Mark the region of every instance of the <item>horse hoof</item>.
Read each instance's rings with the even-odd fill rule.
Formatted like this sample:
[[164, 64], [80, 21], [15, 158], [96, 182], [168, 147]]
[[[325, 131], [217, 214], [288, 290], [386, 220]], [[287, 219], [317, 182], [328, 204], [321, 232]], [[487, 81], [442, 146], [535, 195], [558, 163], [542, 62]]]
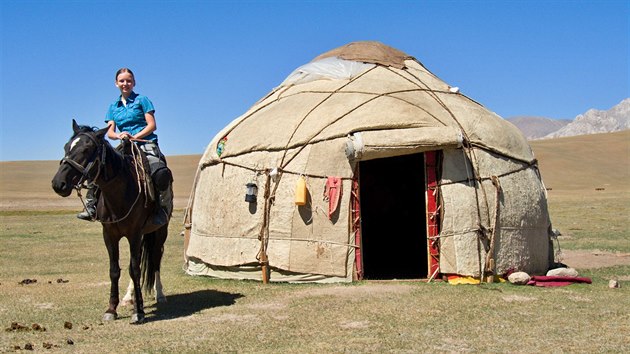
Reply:
[[160, 304], [164, 304], [167, 303], [167, 299], [166, 296], [160, 296], [156, 298], [156, 302]]
[[117, 318], [117, 314], [113, 313], [105, 313], [103, 317], [103, 321], [107, 322], [116, 320]]
[[131, 317], [131, 324], [142, 324], [145, 322], [145, 318], [144, 315], [134, 314]]

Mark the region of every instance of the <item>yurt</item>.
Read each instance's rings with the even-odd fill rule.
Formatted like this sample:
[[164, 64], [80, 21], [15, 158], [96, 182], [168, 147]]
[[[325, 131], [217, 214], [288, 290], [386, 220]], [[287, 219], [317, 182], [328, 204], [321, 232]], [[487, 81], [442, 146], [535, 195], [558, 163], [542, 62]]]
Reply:
[[199, 163], [186, 215], [185, 252], [187, 274], [222, 278], [285, 282], [348, 282], [365, 279], [442, 279], [450, 275], [488, 280], [512, 270], [538, 274], [546, 271], [554, 257], [545, 189], [532, 151], [519, 129], [435, 76], [415, 58], [379, 42], [353, 42], [325, 53], [295, 70], [278, 86], [213, 137]]

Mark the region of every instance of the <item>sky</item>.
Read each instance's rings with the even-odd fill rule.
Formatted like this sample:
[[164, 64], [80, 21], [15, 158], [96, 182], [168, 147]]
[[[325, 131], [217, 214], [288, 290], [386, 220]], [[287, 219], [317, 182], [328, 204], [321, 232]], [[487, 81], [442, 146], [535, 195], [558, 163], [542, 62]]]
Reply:
[[73, 117], [81, 124], [103, 127], [107, 107], [120, 93], [113, 83], [116, 70], [129, 66], [136, 75], [136, 92], [148, 96], [155, 106], [160, 146], [165, 155], [201, 154], [215, 134], [283, 81], [293, 70], [325, 52], [354, 41], [369, 40], [380, 41], [413, 56], [445, 82], [504, 118], [525, 115], [570, 120], [590, 109], [607, 110], [630, 96], [630, 1], [593, 0], [409, 1], [341, 1], [213, 1], [167, 0], [149, 1], [55, 0], [1, 0], [0, 5], [0, 58], [1, 64], [0, 161], [35, 160], [56, 160], [63, 157], [63, 146], [70, 137]]

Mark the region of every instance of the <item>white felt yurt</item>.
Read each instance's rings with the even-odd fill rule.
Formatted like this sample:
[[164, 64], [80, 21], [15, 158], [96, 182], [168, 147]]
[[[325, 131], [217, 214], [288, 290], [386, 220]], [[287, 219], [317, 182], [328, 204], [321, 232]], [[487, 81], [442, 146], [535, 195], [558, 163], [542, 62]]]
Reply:
[[358, 279], [434, 279], [448, 275], [473, 276], [499, 275], [514, 269], [536, 274], [546, 271], [553, 259], [546, 194], [531, 148], [516, 127], [436, 77], [412, 56], [378, 42], [355, 42], [327, 52], [295, 70], [278, 86], [214, 137], [200, 160], [186, 216], [185, 251], [187, 273], [221, 278], [300, 282], [348, 282]]

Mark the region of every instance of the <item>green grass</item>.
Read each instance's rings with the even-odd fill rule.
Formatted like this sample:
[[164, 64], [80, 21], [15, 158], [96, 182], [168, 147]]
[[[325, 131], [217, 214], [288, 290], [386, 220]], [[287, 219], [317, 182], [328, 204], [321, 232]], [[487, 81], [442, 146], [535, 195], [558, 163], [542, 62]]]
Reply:
[[549, 205], [553, 226], [562, 232], [560, 238], [561, 248], [586, 250], [595, 249], [614, 252], [621, 252], [626, 253], [630, 252], [630, 193], [626, 192], [615, 194], [586, 192], [575, 196], [554, 199], [551, 198]]
[[[152, 298], [144, 296], [149, 321], [141, 326], [130, 326], [131, 309], [121, 307], [119, 320], [109, 323], [100, 320], [107, 305], [109, 287], [107, 254], [103, 245], [100, 225], [76, 220], [74, 212], [54, 213], [26, 212], [0, 214], [0, 351], [12, 351], [14, 347], [32, 343], [35, 349], [42, 352], [44, 343], [53, 344], [52, 350], [92, 353], [121, 352], [169, 353], [174, 352], [302, 353], [337, 352], [563, 352], [630, 352], [630, 282], [623, 280], [621, 289], [608, 289], [608, 280], [630, 275], [630, 266], [620, 266], [586, 271], [584, 275], [593, 277], [593, 284], [549, 289], [506, 284], [464, 285], [455, 286], [444, 283], [396, 282], [364, 282], [330, 285], [261, 284], [257, 282], [219, 280], [185, 275], [183, 271], [183, 239], [180, 235], [182, 214], [180, 210], [175, 216], [166, 246], [162, 274], [168, 304], [158, 306]], [[622, 240], [606, 241], [607, 236], [615, 233], [616, 222], [611, 222], [609, 228], [595, 234], [598, 243], [609, 242], [612, 250], [625, 250]], [[14, 321], [29, 327], [36, 322], [47, 331], [5, 331]], [[127, 247], [123, 244], [121, 266], [124, 270], [121, 285], [126, 288]], [[570, 202], [552, 203], [552, 212], [572, 207]], [[575, 222], [576, 227], [588, 231], [593, 227], [588, 220]], [[572, 217], [568, 214], [560, 217], [557, 224], [572, 224]], [[608, 209], [598, 205], [592, 217], [601, 217]], [[35, 284], [23, 285], [17, 284], [26, 278], [38, 280]], [[578, 248], [585, 245], [579, 236], [572, 234]], [[64, 329], [65, 321], [73, 323], [73, 329]], [[70, 337], [75, 344], [66, 344]], [[618, 206], [614, 200], [608, 206]], [[58, 283], [57, 278], [69, 281]]]

